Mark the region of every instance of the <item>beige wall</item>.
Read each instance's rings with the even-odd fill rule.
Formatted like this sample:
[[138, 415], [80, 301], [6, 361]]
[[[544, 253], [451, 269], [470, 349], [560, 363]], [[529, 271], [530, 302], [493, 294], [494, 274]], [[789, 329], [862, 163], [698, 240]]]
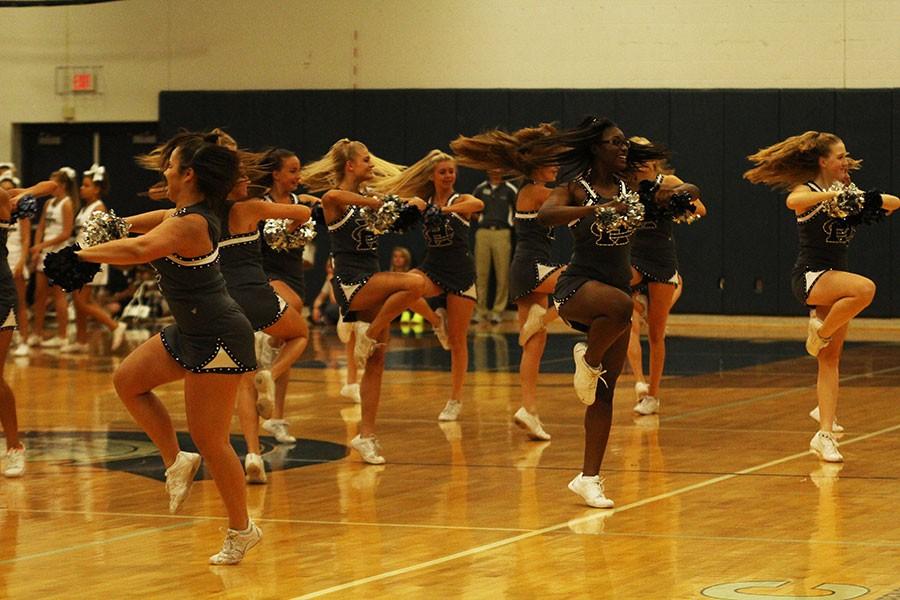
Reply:
[[[0, 9], [4, 35], [0, 40], [4, 76], [0, 90], [0, 161], [10, 155], [12, 123], [61, 121], [65, 104], [74, 105], [76, 121], [136, 121], [157, 119], [157, 95], [160, 90], [219, 89], [370, 88], [686, 88], [900, 87], [900, 0], [419, 0], [127, 0], [120, 2], [72, 7]], [[103, 65], [102, 96], [67, 98], [54, 94], [54, 67], [65, 65]]]

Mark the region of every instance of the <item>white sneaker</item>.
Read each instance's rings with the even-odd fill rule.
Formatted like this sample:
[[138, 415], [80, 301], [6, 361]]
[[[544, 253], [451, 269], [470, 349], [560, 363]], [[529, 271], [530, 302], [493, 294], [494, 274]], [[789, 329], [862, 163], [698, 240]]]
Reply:
[[813, 437], [810, 442], [810, 450], [819, 456], [823, 460], [827, 462], [843, 462], [843, 457], [838, 450], [838, 443], [829, 432], [819, 431]]
[[534, 440], [546, 441], [552, 438], [544, 429], [538, 415], [528, 412], [524, 407], [520, 407], [514, 415], [514, 421], [517, 426], [527, 431], [530, 438]]
[[634, 387], [636, 399], [638, 401], [645, 396], [649, 395], [649, 384], [641, 381], [636, 381]]
[[296, 438], [288, 432], [288, 424], [286, 420], [282, 419], [270, 419], [262, 421], [262, 428], [273, 435], [278, 442], [284, 444], [296, 443]]
[[808, 331], [808, 336], [806, 342], [806, 349], [809, 354], [814, 357], [818, 355], [820, 351], [830, 343], [831, 338], [824, 338], [820, 336], [818, 332], [823, 327], [823, 322], [815, 316], [811, 316], [809, 320]]
[[[817, 406], [812, 410], [810, 411], [809, 416], [817, 422], [820, 422], [820, 416], [819, 407]], [[832, 424], [832, 433], [840, 433], [844, 432], [844, 427], [838, 424], [835, 417]]]
[[338, 322], [336, 326], [337, 334], [340, 341], [344, 344], [348, 343], [353, 332], [354, 324], [345, 322], [343, 316], [339, 316]]
[[614, 501], [606, 497], [604, 493], [604, 480], [598, 475], [587, 477], [580, 473], [567, 485], [569, 489], [582, 497], [587, 505], [596, 508], [614, 508]]
[[364, 368], [368, 359], [374, 352], [378, 341], [369, 338], [367, 334], [369, 323], [357, 321], [355, 325], [355, 331], [356, 337], [354, 351], [354, 355], [358, 368]]
[[633, 407], [633, 411], [642, 415], [652, 415], [657, 413], [659, 409], [660, 403], [659, 399], [653, 396], [643, 396]]
[[359, 383], [352, 383], [354, 384], [346, 383], [342, 388], [340, 392], [340, 396], [346, 398], [350, 399], [357, 403], [361, 403], [360, 388]]
[[201, 456], [196, 453], [181, 451], [177, 455], [174, 463], [165, 471], [166, 481], [166, 489], [170, 496], [169, 511], [174, 514], [187, 498], [197, 472], [201, 463]]
[[256, 406], [257, 414], [264, 419], [270, 419], [274, 410], [275, 396], [275, 383], [270, 371], [267, 369], [259, 369], [254, 376], [254, 384], [257, 394]]
[[448, 320], [447, 316], [447, 312], [445, 308], [439, 308], [434, 311], [439, 316], [439, 322], [438, 326], [434, 328], [434, 333], [442, 347], [446, 351], [450, 351], [451, 348], [447, 331], [447, 324]]
[[271, 370], [272, 366], [277, 358], [284, 344], [283, 342], [277, 346], [272, 345], [273, 337], [266, 334], [260, 346], [260, 352], [258, 356], [258, 367], [261, 369]]
[[35, 334], [30, 334], [27, 339], [27, 346], [40, 346], [43, 341], [41, 337]]
[[110, 349], [113, 352], [117, 351], [121, 346], [124, 341], [128, 326], [125, 322], [120, 322], [112, 332], [112, 336]]
[[24, 446], [17, 448], [11, 448], [6, 451], [6, 465], [3, 472], [4, 476], [8, 478], [14, 478], [21, 477], [25, 471], [25, 448]]
[[587, 349], [587, 344], [583, 342], [578, 342], [573, 349], [573, 357], [575, 362], [574, 385], [579, 400], [586, 405], [592, 405], [595, 400], [596, 389], [598, 384], [598, 380], [606, 384], [602, 377], [605, 372], [602, 368], [602, 365], [595, 368], [587, 364], [584, 358], [584, 355]]
[[633, 296], [634, 302], [641, 307], [640, 316], [643, 321], [647, 321], [649, 310], [649, 301], [648, 296], [642, 293], [640, 293]]
[[386, 462], [385, 458], [381, 455], [381, 448], [377, 439], [374, 435], [369, 437], [362, 437], [358, 434], [350, 442], [351, 447], [357, 451], [366, 463], [378, 465]]
[[236, 565], [242, 560], [247, 552], [254, 546], [260, 542], [263, 533], [251, 519], [247, 530], [243, 532], [228, 528], [223, 546], [219, 553], [214, 555], [209, 558], [209, 563], [213, 565]]
[[530, 305], [527, 315], [526, 320], [523, 324], [518, 338], [518, 342], [520, 346], [524, 347], [528, 340], [536, 334], [546, 329], [543, 319], [546, 314], [547, 309], [537, 303]]
[[267, 482], [265, 467], [262, 457], [258, 454], [248, 453], [245, 458], [244, 464], [246, 474], [245, 478], [248, 483], [255, 484], [263, 484]]
[[438, 417], [438, 421], [455, 421], [458, 419], [462, 406], [461, 402], [452, 399], [448, 401]]
[[68, 341], [64, 338], [58, 337], [53, 337], [40, 342], [40, 346], [44, 348], [60, 348], [66, 345]]
[[79, 354], [88, 352], [89, 346], [87, 343], [67, 342], [59, 348], [60, 353], [71, 354]]
[[29, 356], [30, 350], [28, 344], [24, 343], [19, 343], [16, 347], [12, 354], [15, 357], [24, 357]]

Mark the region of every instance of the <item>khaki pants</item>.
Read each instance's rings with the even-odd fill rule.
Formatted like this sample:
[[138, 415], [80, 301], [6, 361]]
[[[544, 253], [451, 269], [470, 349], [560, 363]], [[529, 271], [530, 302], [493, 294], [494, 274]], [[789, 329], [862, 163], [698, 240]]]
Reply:
[[509, 278], [509, 269], [511, 257], [511, 229], [497, 229], [479, 228], [475, 235], [475, 254], [477, 305], [478, 314], [483, 316], [488, 310], [488, 291], [492, 265], [496, 281], [496, 294], [491, 311], [499, 315], [506, 307], [508, 300]]

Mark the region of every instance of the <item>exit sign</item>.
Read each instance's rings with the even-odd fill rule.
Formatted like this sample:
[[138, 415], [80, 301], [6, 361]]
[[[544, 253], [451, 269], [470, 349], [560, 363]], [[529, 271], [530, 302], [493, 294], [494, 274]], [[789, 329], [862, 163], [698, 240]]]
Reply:
[[76, 72], [72, 74], [71, 85], [71, 90], [74, 92], [91, 92], [95, 91], [95, 80], [93, 72], [89, 71], [82, 71], [80, 72]]
[[102, 93], [102, 66], [58, 66], [55, 70], [55, 86], [57, 95], [78, 94], [97, 94]]

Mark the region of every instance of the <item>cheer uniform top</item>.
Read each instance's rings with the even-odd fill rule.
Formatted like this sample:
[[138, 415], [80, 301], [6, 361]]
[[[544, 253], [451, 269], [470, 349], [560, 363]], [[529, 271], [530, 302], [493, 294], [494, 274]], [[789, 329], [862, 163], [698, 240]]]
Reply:
[[[570, 223], [569, 227], [574, 239], [574, 249], [569, 265], [559, 278], [554, 293], [554, 301], [559, 310], [587, 281], [596, 281], [612, 286], [630, 295], [631, 270], [630, 265], [630, 241], [633, 231], [622, 227], [609, 231], [601, 230], [592, 213]], [[574, 183], [582, 186], [586, 193], [585, 206], [594, 206], [606, 203], [609, 200], [599, 197], [588, 182], [582, 178], [577, 178]], [[587, 326], [576, 322], [567, 322], [571, 327], [579, 331], [587, 331]], [[628, 193], [624, 182], [619, 181], [620, 193]]]
[[10, 227], [17, 227], [8, 220], [0, 220], [0, 330], [14, 329], [18, 328], [16, 317], [17, 295], [10, 267], [8, 263], [7, 236]]
[[[457, 213], [442, 213], [440, 217], [424, 223], [423, 232], [426, 244], [426, 252], [422, 263], [418, 268], [428, 276], [430, 280], [446, 292], [472, 300], [476, 300], [475, 275], [474, 263], [468, 244], [470, 223]], [[446, 206], [451, 206], [459, 198], [459, 194], [453, 194], [448, 200]]]
[[[791, 285], [793, 294], [801, 304], [806, 305], [809, 293], [820, 277], [826, 272], [832, 270], [848, 271], [848, 247], [856, 232], [856, 227], [848, 223], [843, 218], [832, 217], [827, 214], [824, 203], [819, 203], [796, 217], [799, 239], [799, 253], [792, 271]], [[824, 192], [819, 186], [812, 181], [806, 184], [813, 192]]]
[[160, 289], [176, 322], [162, 330], [161, 339], [167, 351], [182, 367], [196, 373], [242, 373], [256, 369], [253, 328], [241, 309], [228, 293], [225, 280], [219, 269], [219, 243], [220, 221], [204, 202], [177, 209], [172, 218], [178, 218], [191, 214], [198, 214], [206, 219], [213, 250], [206, 255], [195, 257], [184, 257], [174, 254], [152, 261], [151, 265], [156, 271]]
[[[631, 265], [642, 275], [643, 279], [659, 283], [678, 284], [678, 265], [675, 242], [673, 234], [674, 228], [674, 221], [668, 217], [657, 217], [644, 220], [641, 226], [636, 231], [632, 239], [631, 252]], [[656, 179], [657, 186], [661, 185], [664, 175], [658, 175]]]
[[[63, 204], [72, 202], [67, 196], [58, 201], [54, 198], [49, 199], [46, 204], [44, 220], [45, 220], [42, 241], [54, 238], [63, 233]], [[38, 271], [43, 272], [43, 263], [44, 259], [48, 253], [60, 250], [67, 245], [66, 239], [57, 244], [42, 249], [37, 266]]]
[[287, 308], [287, 304], [275, 291], [269, 283], [263, 264], [260, 229], [255, 228], [250, 232], [232, 234], [228, 226], [230, 211], [234, 204], [229, 204], [221, 219], [224, 234], [219, 243], [219, 268], [226, 282], [228, 293], [239, 305], [256, 331], [264, 330], [279, 320]]
[[[275, 250], [266, 243], [261, 243], [264, 270], [269, 280], [284, 281], [303, 301], [305, 297], [306, 289], [303, 265], [303, 247], [284, 250]], [[298, 195], [290, 194], [292, 204], [301, 204]], [[270, 196], [266, 195], [263, 200], [275, 202]], [[259, 224], [259, 231], [263, 232], [264, 222]]]
[[[81, 235], [85, 225], [93, 213], [102, 210], [98, 207], [103, 204], [103, 201], [98, 199], [89, 205], [83, 207], [74, 218], [74, 226], [73, 237], [75, 242], [85, 247], [81, 239]], [[94, 277], [92, 281], [86, 284], [92, 286], [106, 286], [108, 282], [109, 265], [105, 264], [100, 264], [100, 269]]]
[[380, 266], [377, 253], [378, 247], [378, 240], [376, 235], [368, 229], [365, 219], [360, 215], [360, 207], [348, 205], [344, 214], [335, 222], [327, 225], [331, 244], [331, 253], [333, 260], [333, 290], [344, 320], [350, 322], [356, 320], [350, 309], [350, 304], [357, 293], [367, 282], [371, 276], [380, 271]]
[[[11, 270], [21, 260], [23, 252], [22, 243], [22, 239], [19, 222], [11, 220], [5, 228], [7, 232], [6, 242], [4, 246], [7, 257], [7, 262]], [[26, 260], [23, 265], [23, 274], [26, 279], [29, 274], [29, 270], [28, 261]]]
[[531, 293], [547, 279], [564, 266], [551, 260], [551, 250], [554, 237], [553, 228], [542, 225], [537, 219], [538, 211], [516, 211], [514, 222], [516, 237], [516, 245], [510, 268], [510, 294], [514, 302]]

